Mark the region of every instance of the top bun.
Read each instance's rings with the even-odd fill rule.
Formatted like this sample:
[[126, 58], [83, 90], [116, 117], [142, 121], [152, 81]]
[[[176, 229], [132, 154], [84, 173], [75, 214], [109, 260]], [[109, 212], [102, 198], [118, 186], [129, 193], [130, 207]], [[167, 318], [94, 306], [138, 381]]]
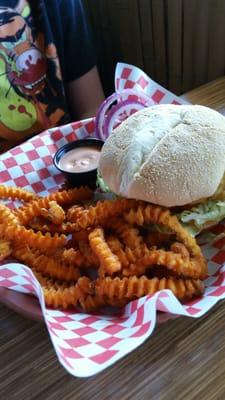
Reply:
[[225, 117], [213, 110], [199, 105], [157, 105], [138, 111], [119, 125], [109, 137], [103, 146], [100, 159], [99, 170], [105, 182], [113, 192], [124, 197], [142, 200], [168, 207], [184, 205], [213, 196], [216, 192], [225, 174]]

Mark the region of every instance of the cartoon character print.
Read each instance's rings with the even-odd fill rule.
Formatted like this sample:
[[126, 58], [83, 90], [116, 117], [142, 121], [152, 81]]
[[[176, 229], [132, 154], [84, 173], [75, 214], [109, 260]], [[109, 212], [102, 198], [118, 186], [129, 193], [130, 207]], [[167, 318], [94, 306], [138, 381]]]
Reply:
[[31, 12], [28, 3], [24, 0], [20, 0], [17, 5], [16, 9], [12, 9], [4, 7], [0, 7], [0, 100], [1, 104], [0, 111], [0, 127], [1, 137], [13, 140], [18, 140], [31, 134], [52, 126], [56, 124], [65, 113], [59, 106], [47, 111], [49, 107], [49, 101], [46, 97], [46, 92], [51, 93], [51, 97], [57, 96], [47, 80], [47, 57], [54, 63], [55, 79], [61, 79], [61, 75], [55, 46], [52, 43], [47, 49], [44, 49], [43, 35], [40, 32], [34, 40], [31, 29], [27, 22]]

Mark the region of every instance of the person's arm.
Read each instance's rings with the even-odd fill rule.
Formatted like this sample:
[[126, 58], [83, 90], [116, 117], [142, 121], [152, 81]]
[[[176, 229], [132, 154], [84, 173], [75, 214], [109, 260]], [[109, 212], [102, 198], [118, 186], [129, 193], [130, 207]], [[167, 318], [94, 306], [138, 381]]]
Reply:
[[63, 78], [65, 86], [68, 105], [71, 116], [73, 120], [94, 116], [99, 106], [104, 99], [104, 95], [96, 66], [96, 57], [89, 25], [86, 19], [84, 10], [82, 0], [58, 0], [54, 0], [60, 5], [61, 25], [63, 29], [62, 35], [63, 39], [63, 57], [61, 61], [63, 68]]
[[92, 69], [79, 78], [67, 83], [66, 88], [69, 106], [73, 118], [78, 119], [82, 119], [90, 117], [95, 116], [97, 110], [104, 99], [104, 95], [101, 83], [98, 72], [96, 67], [93, 67]]

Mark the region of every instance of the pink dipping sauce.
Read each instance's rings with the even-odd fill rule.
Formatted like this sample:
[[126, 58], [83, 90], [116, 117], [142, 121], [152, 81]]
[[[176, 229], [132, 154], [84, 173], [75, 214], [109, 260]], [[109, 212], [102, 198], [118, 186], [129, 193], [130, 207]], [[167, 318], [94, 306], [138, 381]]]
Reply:
[[78, 173], [82, 172], [86, 172], [97, 168], [99, 163], [101, 148], [90, 146], [85, 147], [78, 147], [71, 150], [64, 154], [61, 158], [59, 162], [59, 168], [64, 171]]

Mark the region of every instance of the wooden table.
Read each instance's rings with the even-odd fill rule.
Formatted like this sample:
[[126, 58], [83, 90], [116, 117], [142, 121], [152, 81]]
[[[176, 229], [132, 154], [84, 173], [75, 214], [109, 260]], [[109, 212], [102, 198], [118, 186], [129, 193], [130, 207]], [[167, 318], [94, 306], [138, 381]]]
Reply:
[[218, 111], [223, 114], [225, 114], [225, 77], [221, 77], [221, 78], [206, 84], [187, 93], [181, 97], [185, 100], [189, 101], [191, 103], [195, 104], [199, 104], [210, 107]]
[[[138, 349], [99, 375], [86, 379], [77, 379], [66, 373], [57, 360], [46, 329], [43, 323], [29, 320], [5, 307], [0, 305], [0, 398], [6, 400], [54, 400], [58, 399], [67, 400], [170, 400], [225, 400], [225, 303], [221, 303], [205, 316], [197, 320], [186, 318], [172, 320], [156, 328], [153, 335]], [[216, 81], [195, 90], [183, 96], [187, 101], [211, 106], [221, 111], [225, 111], [225, 78]]]

